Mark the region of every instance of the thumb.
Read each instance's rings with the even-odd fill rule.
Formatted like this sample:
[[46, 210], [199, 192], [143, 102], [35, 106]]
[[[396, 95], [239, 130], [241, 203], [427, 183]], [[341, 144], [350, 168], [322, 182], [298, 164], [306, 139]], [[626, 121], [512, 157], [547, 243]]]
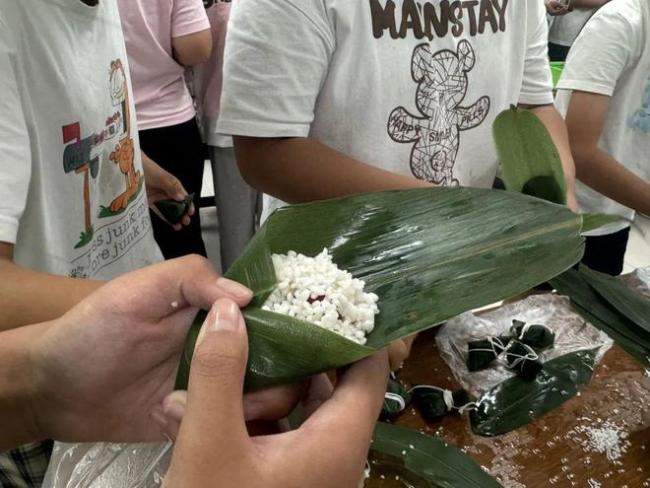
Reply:
[[247, 334], [243, 317], [236, 302], [228, 299], [221, 299], [215, 302], [206, 319], [197, 340], [191, 366], [186, 409], [179, 433], [178, 442], [192, 445], [193, 454], [205, 453], [214, 456], [216, 451], [234, 451], [233, 447], [247, 438], [243, 407], [243, 384], [248, 354]]
[[173, 200], [182, 201], [187, 194], [187, 192], [179, 179], [170, 174], [167, 184], [168, 184], [167, 192]]

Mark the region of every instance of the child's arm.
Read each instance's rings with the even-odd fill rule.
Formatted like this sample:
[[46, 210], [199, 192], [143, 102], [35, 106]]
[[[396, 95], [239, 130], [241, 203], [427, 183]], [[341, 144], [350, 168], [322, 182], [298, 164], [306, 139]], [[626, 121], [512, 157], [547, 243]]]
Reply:
[[602, 133], [610, 101], [610, 97], [598, 94], [579, 91], [573, 91], [566, 118], [578, 179], [600, 193], [626, 206], [646, 215], [650, 215], [650, 182], [644, 180], [627, 169], [608, 153], [599, 148], [598, 143]]
[[174, 0], [173, 4], [171, 24], [172, 46], [174, 59], [183, 66], [188, 67], [203, 63], [210, 58], [212, 47], [212, 36], [209, 21], [202, 0]]
[[205, 30], [197, 33], [173, 38], [172, 43], [174, 58], [178, 63], [186, 67], [194, 66], [205, 62], [210, 58], [212, 47], [212, 38], [210, 30]]
[[611, 0], [571, 0], [570, 5], [571, 8], [584, 9], [595, 9], [601, 7]]
[[101, 286], [104, 282], [86, 279], [77, 279], [37, 272], [20, 266], [12, 261], [13, 245], [0, 241], [0, 311], [0, 331], [58, 318], [88, 295]]
[[273, 138], [235, 137], [235, 149], [240, 170], [245, 180], [255, 188], [290, 203], [297, 203], [330, 198], [351, 194], [387, 190], [430, 187], [431, 183], [379, 169], [349, 157], [309, 137]]
[[100, 286], [101, 282], [60, 277], [32, 271], [17, 265], [13, 262], [13, 247], [29, 193], [29, 186], [31, 179], [32, 156], [28, 128], [21, 101], [20, 83], [15, 70], [17, 55], [10, 38], [10, 30], [6, 29], [0, 15], [0, 91], [3, 95], [0, 100], [0, 210], [0, 330], [9, 329], [58, 317], [89, 293]]

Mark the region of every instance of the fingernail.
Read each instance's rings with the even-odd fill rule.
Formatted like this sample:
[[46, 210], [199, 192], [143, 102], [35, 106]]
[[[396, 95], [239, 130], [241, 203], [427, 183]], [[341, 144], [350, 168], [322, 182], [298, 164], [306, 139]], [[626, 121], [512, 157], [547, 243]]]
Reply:
[[163, 407], [163, 411], [166, 417], [170, 418], [180, 423], [185, 415], [185, 405], [179, 402], [171, 402]]
[[236, 331], [239, 327], [240, 323], [239, 316], [240, 313], [237, 304], [229, 300], [224, 300], [216, 304], [213, 319], [208, 325], [213, 331]]
[[232, 296], [232, 297], [244, 300], [245, 299], [250, 300], [252, 297], [252, 291], [243, 285], [232, 280], [226, 278], [220, 277], [217, 281], [217, 286], [227, 294]]
[[234, 331], [238, 329], [240, 325], [239, 314], [240, 313], [237, 304], [230, 300], [221, 300], [213, 305], [206, 318], [202, 326], [196, 341], [195, 348], [199, 346], [205, 338], [208, 331]]

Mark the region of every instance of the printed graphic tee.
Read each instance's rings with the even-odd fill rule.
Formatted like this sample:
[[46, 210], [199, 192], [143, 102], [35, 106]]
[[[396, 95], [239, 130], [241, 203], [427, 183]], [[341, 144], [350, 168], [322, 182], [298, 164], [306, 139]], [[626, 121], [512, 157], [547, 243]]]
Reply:
[[213, 45], [211, 57], [207, 62], [195, 67], [193, 75], [194, 91], [198, 114], [201, 124], [203, 139], [206, 144], [217, 147], [232, 147], [232, 138], [218, 133], [216, 128], [219, 115], [222, 86], [223, 58], [227, 27], [231, 6], [231, 0], [204, 0], [204, 2], [212, 31]]
[[21, 0], [1, 2], [0, 14], [0, 152], [2, 156], [0, 169], [0, 241], [15, 244], [14, 259], [17, 264], [39, 271], [68, 276], [106, 279], [160, 260], [161, 256], [152, 236], [124, 43], [116, 3], [102, 0], [93, 8], [77, 0]]
[[[559, 83], [556, 104], [560, 112], [566, 115], [573, 90], [594, 93], [611, 97], [604, 127], [598, 146], [646, 182], [650, 177], [650, 72], [650, 10], [646, 0], [615, 0], [602, 7], [587, 24], [573, 46], [561, 79]], [[579, 204], [585, 212], [617, 214], [630, 221], [634, 219], [635, 212], [578, 182], [577, 193]], [[593, 231], [591, 235], [609, 234], [630, 226], [629, 222], [615, 224]]]
[[174, 59], [173, 54], [172, 39], [196, 33], [210, 28], [202, 0], [117, 0], [124, 32], [131, 71], [139, 130], [171, 126], [186, 122], [195, 116], [194, 104], [184, 78], [185, 68]]
[[[512, 104], [552, 104], [552, 87], [547, 55], [547, 23], [543, 1], [486, 0], [466, 2], [440, 0], [240, 0], [233, 5], [226, 46], [223, 93], [218, 131], [228, 134], [261, 137], [311, 137], [367, 164], [441, 185], [491, 187], [496, 173], [497, 159], [491, 133], [493, 119]], [[269, 197], [265, 201], [265, 214], [280, 204]]]

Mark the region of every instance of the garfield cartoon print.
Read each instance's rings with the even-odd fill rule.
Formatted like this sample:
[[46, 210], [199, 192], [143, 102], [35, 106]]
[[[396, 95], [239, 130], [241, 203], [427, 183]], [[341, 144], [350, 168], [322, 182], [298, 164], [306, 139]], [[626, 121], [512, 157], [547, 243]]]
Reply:
[[110, 203], [110, 211], [117, 212], [124, 210], [133, 197], [138, 193], [142, 176], [139, 171], [135, 171], [134, 160], [134, 143], [131, 133], [131, 120], [128, 87], [126, 74], [122, 63], [119, 59], [111, 63], [111, 70], [110, 81], [113, 104], [121, 107], [123, 116], [124, 135], [109, 156], [109, 160], [115, 163], [124, 176], [125, 182], [125, 190]]
[[[112, 148], [108, 146], [110, 154], [108, 158], [124, 177], [124, 189], [106, 206], [101, 206], [98, 216], [100, 218], [111, 217], [124, 211], [142, 188], [142, 173], [134, 168], [134, 143], [131, 132], [131, 112], [126, 74], [121, 59], [110, 62], [109, 87], [111, 104], [119, 109], [107, 116], [102, 130], [83, 137], [80, 121], [62, 126], [64, 148], [63, 155], [63, 165], [64, 173], [82, 175], [83, 181], [84, 225], [75, 248], [82, 248], [92, 241], [94, 233], [91, 204], [91, 182], [97, 179], [100, 167], [106, 163], [104, 153], [108, 144], [115, 144]], [[113, 141], [119, 137], [117, 144]]]
[[454, 167], [460, 144], [460, 131], [469, 130], [478, 126], [485, 120], [490, 108], [490, 97], [484, 96], [470, 106], [460, 106], [466, 95], [469, 81], [467, 75], [476, 62], [474, 50], [468, 41], [462, 40], [458, 45], [456, 53], [447, 49], [432, 53], [429, 44], [425, 43], [416, 46], [413, 53], [411, 67], [412, 78], [417, 84], [415, 103], [420, 114], [413, 115], [401, 106], [393, 110], [389, 117], [387, 130], [391, 139], [399, 143], [409, 143], [413, 145], [410, 157], [410, 165], [412, 173], [416, 178], [445, 186], [459, 186], [459, 181], [454, 175]]

